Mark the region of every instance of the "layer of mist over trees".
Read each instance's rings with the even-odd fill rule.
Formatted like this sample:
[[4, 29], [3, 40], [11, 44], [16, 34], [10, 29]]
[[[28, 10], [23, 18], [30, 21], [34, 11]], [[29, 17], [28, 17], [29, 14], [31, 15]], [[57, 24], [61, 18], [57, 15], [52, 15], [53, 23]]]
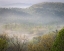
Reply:
[[[60, 29], [64, 26], [64, 3], [51, 3], [53, 2], [49, 3], [45, 2], [46, 3], [42, 3], [36, 4], [30, 7], [25, 9], [19, 8], [0, 8], [0, 51], [64, 51], [64, 27], [61, 31]], [[25, 33], [29, 35], [28, 37], [32, 37], [32, 35], [36, 37], [33, 37], [33, 38], [29, 40], [26, 36], [22, 37], [23, 36], [19, 36], [19, 34], [23, 35]], [[2, 33], [3, 32], [5, 33]]]
[[[45, 34], [41, 36], [35, 37], [30, 41], [28, 41], [28, 39], [24, 37], [24, 38], [19, 40], [18, 36], [10, 37], [12, 38], [8, 37], [8, 35], [4, 33], [5, 34], [0, 34], [0, 51], [64, 51], [64, 27], [62, 30], [53, 32], [48, 34]], [[21, 37], [21, 36], [20, 35], [20, 37]]]

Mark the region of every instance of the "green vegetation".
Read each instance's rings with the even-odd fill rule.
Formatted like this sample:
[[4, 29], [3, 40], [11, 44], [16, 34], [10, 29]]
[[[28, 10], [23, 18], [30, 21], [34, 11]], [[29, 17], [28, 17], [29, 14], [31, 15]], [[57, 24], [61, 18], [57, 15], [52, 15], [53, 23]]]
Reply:
[[60, 30], [54, 43], [52, 49], [52, 51], [64, 51], [64, 29], [63, 29], [61, 30]]
[[0, 38], [0, 51], [5, 51], [8, 45], [7, 41], [4, 39]]

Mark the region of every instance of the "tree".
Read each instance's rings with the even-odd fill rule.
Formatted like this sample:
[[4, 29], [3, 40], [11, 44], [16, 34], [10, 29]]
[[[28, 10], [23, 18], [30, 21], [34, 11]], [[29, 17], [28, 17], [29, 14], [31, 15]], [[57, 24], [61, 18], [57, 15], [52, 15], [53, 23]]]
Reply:
[[10, 40], [9, 44], [10, 46], [8, 50], [11, 51], [9, 50], [14, 51], [27, 51], [26, 45], [27, 47], [27, 41], [28, 41], [25, 35], [23, 38], [20, 36], [13, 35], [12, 39], [11, 37]]
[[7, 47], [8, 44], [6, 40], [1, 38], [0, 39], [0, 51], [5, 51]]
[[64, 51], [64, 29], [60, 30], [54, 43], [51, 51]]
[[[44, 35], [40, 37], [36, 37], [35, 41], [32, 42], [34, 43], [29, 43], [28, 46], [28, 51], [50, 51], [53, 43], [55, 41], [56, 37], [56, 33], [52, 33], [48, 34], [44, 34]], [[39, 41], [36, 41], [37, 40]]]

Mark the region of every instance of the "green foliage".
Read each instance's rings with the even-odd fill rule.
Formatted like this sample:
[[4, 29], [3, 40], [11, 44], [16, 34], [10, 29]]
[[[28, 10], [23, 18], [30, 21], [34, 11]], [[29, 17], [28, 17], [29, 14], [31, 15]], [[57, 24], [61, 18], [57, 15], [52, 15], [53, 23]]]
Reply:
[[5, 51], [7, 47], [7, 43], [8, 44], [6, 40], [1, 38], [0, 39], [0, 51]]
[[64, 29], [60, 30], [54, 43], [51, 51], [64, 51]]

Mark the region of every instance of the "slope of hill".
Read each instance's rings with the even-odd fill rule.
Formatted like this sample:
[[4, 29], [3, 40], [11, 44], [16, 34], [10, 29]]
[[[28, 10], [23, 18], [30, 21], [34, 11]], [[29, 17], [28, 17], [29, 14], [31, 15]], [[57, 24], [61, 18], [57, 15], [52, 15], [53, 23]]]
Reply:
[[30, 24], [28, 23], [37, 24], [64, 24], [63, 21], [64, 23], [64, 3], [56, 3], [50, 2], [52, 3], [48, 2], [44, 2], [44, 3], [35, 4], [30, 7], [25, 9], [19, 8], [0, 8], [0, 23], [11, 23], [9, 22], [13, 23], [11, 22], [20, 23], [26, 23]]

